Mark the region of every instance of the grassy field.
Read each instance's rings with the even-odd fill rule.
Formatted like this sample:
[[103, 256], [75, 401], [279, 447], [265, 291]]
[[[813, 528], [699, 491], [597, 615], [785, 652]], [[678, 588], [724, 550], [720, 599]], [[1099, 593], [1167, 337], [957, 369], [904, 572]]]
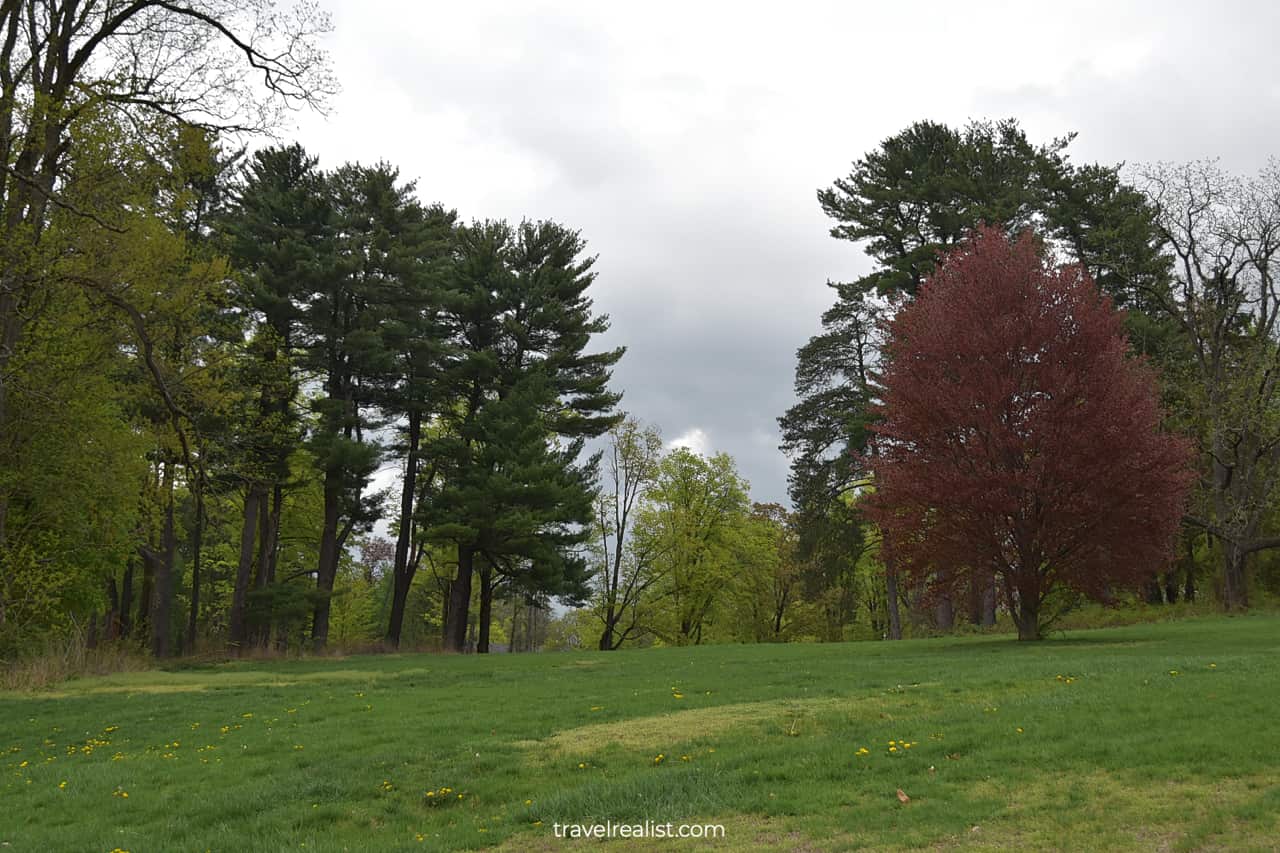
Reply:
[[[1018, 644], [1005, 636], [836, 645], [728, 646], [624, 652], [454, 657], [411, 655], [233, 664], [78, 680], [53, 691], [0, 696], [0, 842], [14, 851], [407, 850], [499, 847], [509, 850], [591, 849], [602, 842], [555, 839], [554, 822], [691, 822], [724, 824], [723, 850], [832, 850], [865, 848], [1274, 849], [1280, 834], [1280, 620], [1254, 615], [1078, 632], [1037, 645]], [[708, 842], [648, 842], [645, 849], [702, 849]]]

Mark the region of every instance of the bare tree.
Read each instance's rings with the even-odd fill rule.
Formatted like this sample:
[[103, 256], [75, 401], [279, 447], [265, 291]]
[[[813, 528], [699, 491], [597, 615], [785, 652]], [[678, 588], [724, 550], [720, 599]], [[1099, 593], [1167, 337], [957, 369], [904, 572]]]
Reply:
[[600, 539], [598, 582], [603, 629], [599, 643], [600, 650], [618, 649], [638, 629], [637, 608], [640, 597], [653, 580], [650, 569], [652, 555], [630, 538], [632, 514], [638, 502], [656, 477], [662, 450], [662, 439], [657, 427], [643, 425], [633, 418], [628, 418], [609, 431], [609, 444], [604, 457], [608, 483], [597, 498], [595, 512], [596, 534]]
[[[44, 272], [38, 250], [53, 207], [83, 218], [86, 226], [113, 229], [114, 210], [95, 210], [81, 202], [93, 193], [69, 191], [78, 177], [72, 167], [78, 133], [92, 132], [93, 122], [104, 117], [147, 144], [157, 122], [183, 122], [221, 131], [258, 132], [275, 128], [284, 111], [296, 105], [320, 106], [336, 88], [318, 38], [330, 29], [328, 17], [309, 1], [282, 8], [273, 0], [0, 0], [0, 435], [5, 433], [9, 389], [14, 379], [11, 366], [40, 295]], [[8, 498], [0, 492], [0, 545], [5, 541]]]
[[1210, 531], [1221, 540], [1224, 557], [1224, 604], [1229, 610], [1248, 607], [1246, 560], [1250, 553], [1280, 545], [1280, 538], [1261, 538], [1259, 530], [1275, 493], [1280, 469], [1280, 346], [1277, 341], [1279, 306], [1275, 277], [1280, 259], [1280, 164], [1273, 160], [1256, 177], [1243, 179], [1224, 173], [1215, 161], [1153, 165], [1138, 170], [1138, 184], [1158, 211], [1158, 227], [1173, 264], [1173, 285], [1147, 294], [1179, 325], [1189, 345], [1192, 380], [1183, 404], [1199, 435], [1203, 459], [1203, 489], [1210, 518], [1188, 517], [1188, 521]]

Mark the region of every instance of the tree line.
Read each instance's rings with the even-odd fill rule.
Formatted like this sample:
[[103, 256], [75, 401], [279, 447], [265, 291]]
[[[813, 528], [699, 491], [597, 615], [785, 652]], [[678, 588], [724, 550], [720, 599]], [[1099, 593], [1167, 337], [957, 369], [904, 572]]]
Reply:
[[[225, 2], [100, 4], [30, 1], [0, 5], [0, 144], [3, 232], [0, 307], [0, 655], [7, 658], [68, 634], [143, 642], [158, 657], [224, 641], [232, 647], [326, 645], [335, 619], [352, 620], [352, 578], [383, 579], [356, 555], [377, 550], [369, 531], [385, 515], [396, 539], [385, 573], [388, 595], [379, 635], [397, 645], [406, 629], [422, 630], [424, 600], [411, 598], [421, 566], [431, 567], [439, 642], [446, 648], [486, 647], [495, 594], [538, 600], [585, 595], [588, 568], [581, 551], [590, 517], [596, 465], [583, 446], [619, 420], [609, 374], [623, 350], [593, 350], [591, 340], [609, 327], [590, 299], [594, 262], [578, 232], [553, 221], [460, 221], [454, 210], [422, 203], [393, 166], [348, 164], [326, 171], [299, 145], [266, 147], [247, 155], [233, 140], [274, 127], [290, 106], [317, 105], [335, 88], [317, 40], [330, 26], [315, 6]], [[380, 469], [400, 469], [393, 496], [370, 487]]]
[[[1278, 575], [1266, 551], [1274, 547], [1280, 450], [1275, 431], [1277, 346], [1274, 268], [1280, 219], [1280, 181], [1274, 163], [1250, 179], [1227, 174], [1214, 161], [1127, 167], [1073, 164], [1067, 153], [1072, 136], [1037, 145], [1011, 120], [973, 122], [960, 129], [925, 120], [891, 136], [854, 164], [850, 174], [818, 192], [818, 202], [833, 221], [831, 236], [860, 244], [876, 264], [872, 272], [852, 282], [830, 282], [835, 304], [822, 316], [822, 330], [797, 352], [796, 403], [779, 421], [792, 467], [790, 480], [802, 560], [821, 567], [834, 586], [852, 590], [855, 558], [868, 546], [876, 548], [886, 584], [880, 601], [888, 615], [890, 637], [902, 637], [904, 619], [917, 628], [950, 630], [960, 617], [979, 626], [995, 622], [997, 599], [991, 586], [958, 587], [948, 579], [966, 566], [936, 561], [924, 572], [916, 559], [907, 575], [864, 497], [877, 481], [877, 434], [884, 429], [882, 374], [890, 368], [890, 321], [909, 306], [948, 254], [960, 251], [977, 229], [989, 226], [1009, 235], [1036, 233], [1047, 251], [1079, 268], [1124, 313], [1128, 347], [1159, 370], [1164, 427], [1192, 438], [1197, 476], [1185, 511], [1153, 494], [1151, 527], [1176, 523], [1181, 532], [1177, 558], [1144, 575], [1139, 595], [1153, 604], [1215, 596], [1228, 611], [1248, 608], [1255, 583], [1276, 592]], [[1107, 433], [1095, 429], [1091, 445], [1099, 458], [1116, 458]], [[976, 337], [992, 319], [952, 312]], [[1116, 491], [1124, 491], [1118, 468], [1098, 475]], [[957, 513], [948, 496], [938, 495], [931, 511]], [[1009, 487], [998, 475], [986, 480], [992, 493]]]

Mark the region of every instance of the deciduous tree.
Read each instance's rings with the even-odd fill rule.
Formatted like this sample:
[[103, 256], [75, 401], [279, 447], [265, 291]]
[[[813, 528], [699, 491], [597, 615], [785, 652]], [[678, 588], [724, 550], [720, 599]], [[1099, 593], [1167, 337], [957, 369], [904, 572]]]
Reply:
[[1010, 240], [999, 228], [985, 228], [948, 254], [915, 300], [893, 319], [881, 385], [882, 403], [871, 464], [877, 487], [870, 510], [904, 571], [937, 595], [994, 574], [1023, 639], [1038, 639], [1055, 614], [1045, 603], [1061, 592], [1105, 599], [1118, 587], [1142, 582], [1169, 564], [1191, 481], [1188, 440], [1162, 432], [1154, 372], [1143, 362], [1130, 357], [1122, 319], [1080, 266], [1060, 266], [1031, 232]]

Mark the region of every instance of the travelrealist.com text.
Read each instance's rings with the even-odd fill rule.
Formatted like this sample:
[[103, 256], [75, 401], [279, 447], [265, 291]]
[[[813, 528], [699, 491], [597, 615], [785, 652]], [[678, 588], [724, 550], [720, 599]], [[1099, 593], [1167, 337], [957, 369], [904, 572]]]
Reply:
[[642, 823], [619, 823], [609, 822], [592, 824], [554, 823], [552, 827], [556, 838], [596, 838], [601, 839], [626, 838], [724, 838], [725, 834], [724, 826], [715, 824], [688, 824], [658, 823], [647, 819]]

